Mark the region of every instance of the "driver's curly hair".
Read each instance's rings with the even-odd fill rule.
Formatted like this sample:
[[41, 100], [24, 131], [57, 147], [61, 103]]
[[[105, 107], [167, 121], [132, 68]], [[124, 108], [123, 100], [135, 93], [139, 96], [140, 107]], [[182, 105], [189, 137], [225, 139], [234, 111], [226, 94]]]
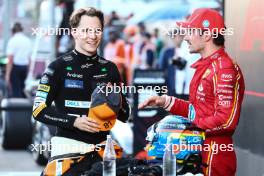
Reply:
[[70, 24], [71, 29], [76, 28], [79, 26], [80, 20], [83, 15], [86, 15], [90, 17], [97, 17], [100, 21], [102, 28], [103, 30], [104, 26], [104, 14], [102, 13], [103, 12], [92, 7], [87, 7], [89, 8], [81, 8], [73, 12], [70, 18], [69, 24]]

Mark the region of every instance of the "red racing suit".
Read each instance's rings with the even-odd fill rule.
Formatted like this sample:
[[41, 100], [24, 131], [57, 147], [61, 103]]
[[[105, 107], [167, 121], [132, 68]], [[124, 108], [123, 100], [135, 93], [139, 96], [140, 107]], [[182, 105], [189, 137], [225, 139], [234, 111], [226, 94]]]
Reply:
[[169, 111], [173, 114], [175, 114], [190, 118], [196, 126], [205, 130], [206, 130], [206, 138], [202, 153], [203, 162], [208, 166], [204, 168], [204, 174], [207, 176], [231, 176], [235, 175], [236, 169], [236, 157], [233, 145], [232, 136], [238, 124], [245, 87], [243, 76], [239, 67], [227, 54], [223, 47], [207, 58], [202, 58], [192, 65], [196, 70], [190, 85], [190, 97], [189, 101], [186, 101], [172, 97], [166, 97], [165, 109]]

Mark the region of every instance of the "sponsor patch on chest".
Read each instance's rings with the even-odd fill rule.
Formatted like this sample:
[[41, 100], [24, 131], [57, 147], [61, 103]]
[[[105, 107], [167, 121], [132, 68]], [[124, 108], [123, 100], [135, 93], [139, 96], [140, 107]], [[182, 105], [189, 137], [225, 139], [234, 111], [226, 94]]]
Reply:
[[72, 73], [67, 72], [67, 77], [78, 78], [82, 79], [83, 77], [83, 75], [82, 74]]
[[98, 75], [94, 75], [93, 78], [98, 79], [102, 78], [106, 78], [107, 74], [100, 74]]
[[81, 69], [88, 68], [92, 66], [93, 66], [93, 64], [89, 64], [87, 63], [83, 65], [81, 65]]
[[65, 100], [65, 107], [80, 108], [90, 108], [90, 106], [91, 102], [89, 101], [77, 101], [69, 100]]
[[64, 83], [65, 87], [66, 88], [70, 88], [83, 89], [84, 85], [83, 86], [83, 81], [77, 80], [65, 79], [65, 85]]

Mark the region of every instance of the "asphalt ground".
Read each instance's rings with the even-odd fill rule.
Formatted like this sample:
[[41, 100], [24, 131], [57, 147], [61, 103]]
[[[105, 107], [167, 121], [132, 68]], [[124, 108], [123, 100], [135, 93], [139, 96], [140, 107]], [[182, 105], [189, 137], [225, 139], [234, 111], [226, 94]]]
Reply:
[[5, 150], [0, 147], [0, 176], [39, 176], [44, 167], [37, 165], [34, 161], [31, 153], [29, 152], [31, 151], [23, 150]]

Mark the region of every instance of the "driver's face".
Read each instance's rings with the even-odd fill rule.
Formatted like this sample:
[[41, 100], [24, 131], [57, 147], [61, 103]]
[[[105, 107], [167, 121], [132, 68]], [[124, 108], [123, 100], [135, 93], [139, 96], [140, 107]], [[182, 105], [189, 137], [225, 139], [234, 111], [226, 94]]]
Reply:
[[85, 52], [91, 54], [95, 54], [100, 43], [102, 38], [102, 33], [103, 31], [102, 26], [98, 17], [92, 17], [85, 15], [83, 15], [80, 20], [79, 25], [76, 29], [76, 33], [73, 36], [75, 40], [75, 44], [78, 45], [79, 48]]
[[203, 39], [202, 34], [201, 36], [199, 30], [191, 29], [189, 29], [188, 33], [185, 35], [184, 40], [186, 40], [189, 45], [190, 54], [191, 53], [200, 53], [200, 51], [204, 49], [205, 41]]

